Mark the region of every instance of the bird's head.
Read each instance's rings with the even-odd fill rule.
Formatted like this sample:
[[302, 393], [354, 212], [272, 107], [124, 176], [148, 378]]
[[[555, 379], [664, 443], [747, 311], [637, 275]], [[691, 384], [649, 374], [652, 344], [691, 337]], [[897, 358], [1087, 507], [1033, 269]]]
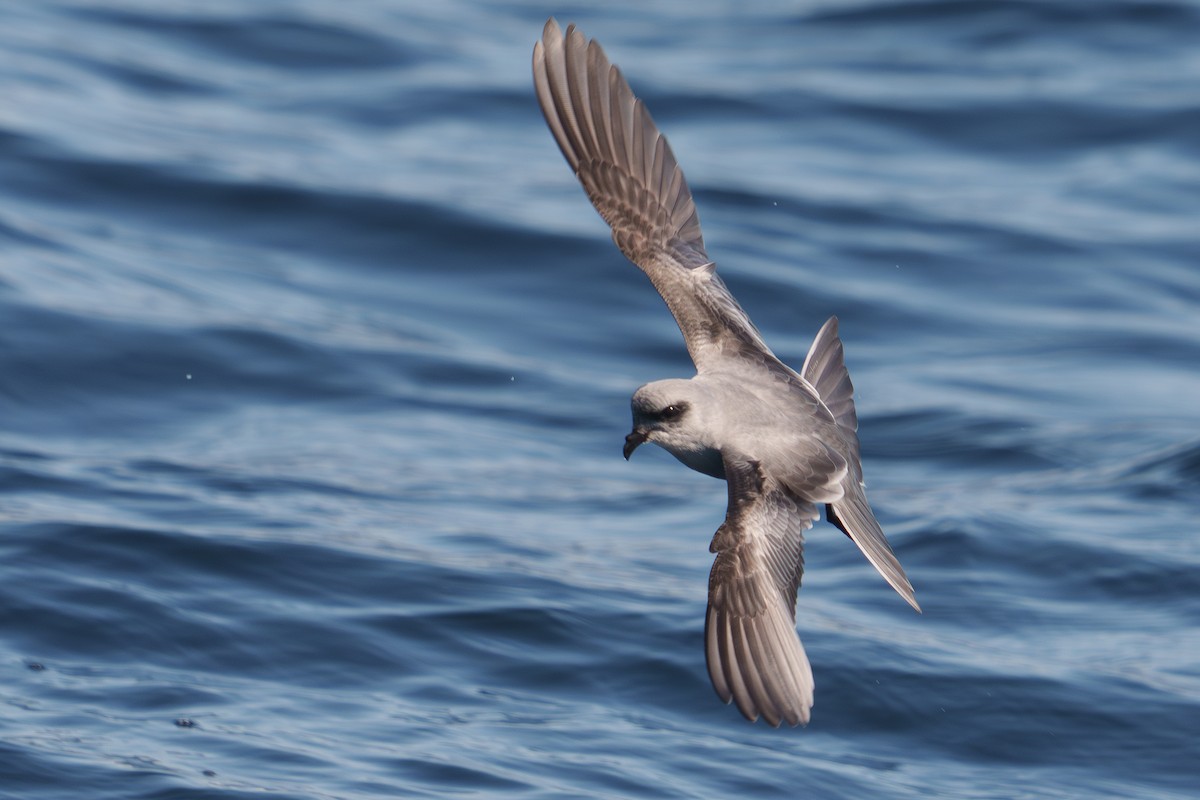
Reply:
[[671, 379], [647, 384], [639, 388], [632, 397], [633, 431], [626, 437], [623, 453], [627, 460], [639, 445], [648, 441], [659, 445], [676, 455], [710, 449], [703, 423], [704, 394], [691, 380]]

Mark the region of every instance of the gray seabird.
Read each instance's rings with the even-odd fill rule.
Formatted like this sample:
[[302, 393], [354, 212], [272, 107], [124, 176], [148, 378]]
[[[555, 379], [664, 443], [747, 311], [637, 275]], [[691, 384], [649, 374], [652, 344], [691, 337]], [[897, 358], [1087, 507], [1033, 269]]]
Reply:
[[538, 101], [559, 147], [623, 253], [648, 276], [676, 319], [698, 373], [693, 378], [655, 381], [639, 388], [632, 397], [633, 428], [623, 448], [626, 459], [643, 442], [657, 443], [690, 468], [727, 481], [729, 508], [709, 547], [717, 555], [710, 576], [705, 642], [708, 671], [717, 695], [753, 722], [761, 715], [771, 725], [808, 723], [815, 684], [809, 662], [795, 630], [795, 602], [803, 571], [803, 534], [819, 516], [818, 505], [825, 505], [827, 520], [842, 530], [903, 598], [919, 611], [912, 587], [872, 512], [864, 492], [852, 383], [845, 367], [835, 316], [819, 330], [799, 374], [778, 360], [719, 277], [705, 249], [692, 195], [667, 143], [644, 106], [598, 44], [570, 25], [565, 35], [551, 18], [533, 52], [533, 75]]

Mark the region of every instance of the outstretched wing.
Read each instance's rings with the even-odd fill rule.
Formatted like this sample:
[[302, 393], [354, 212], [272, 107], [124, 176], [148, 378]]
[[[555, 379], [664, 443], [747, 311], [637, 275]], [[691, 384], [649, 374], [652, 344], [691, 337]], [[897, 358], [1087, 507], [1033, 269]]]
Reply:
[[697, 370], [703, 372], [736, 355], [750, 363], [777, 362], [750, 320], [715, 273], [715, 265], [707, 256], [692, 195], [665, 137], [661, 136], [643, 102], [635, 97], [618, 68], [611, 65], [597, 41], [588, 41], [572, 24], [564, 35], [551, 18], [533, 52], [533, 75], [537, 97], [547, 123], [562, 152], [598, 212], [611, 227], [613, 239], [622, 252], [649, 276], [677, 321]]
[[803, 534], [819, 515], [814, 504], [800, 501], [764, 474], [757, 462], [726, 456], [724, 462], [729, 491], [727, 518], [715, 534], [710, 550], [718, 554], [710, 575], [709, 600], [705, 631], [708, 672], [717, 694], [726, 702], [734, 701], [743, 715], [752, 722], [762, 715], [770, 725], [778, 727], [783, 720], [792, 725], [808, 723], [815, 687], [809, 662], [794, 627], [795, 602], [803, 571]]

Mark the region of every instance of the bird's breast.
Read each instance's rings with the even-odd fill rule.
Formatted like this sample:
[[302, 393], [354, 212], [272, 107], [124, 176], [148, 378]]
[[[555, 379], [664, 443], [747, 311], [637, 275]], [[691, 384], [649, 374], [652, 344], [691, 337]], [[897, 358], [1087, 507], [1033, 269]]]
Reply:
[[719, 450], [709, 448], [687, 449], [680, 449], [664, 446], [676, 458], [691, 469], [716, 478], [725, 479], [724, 463]]

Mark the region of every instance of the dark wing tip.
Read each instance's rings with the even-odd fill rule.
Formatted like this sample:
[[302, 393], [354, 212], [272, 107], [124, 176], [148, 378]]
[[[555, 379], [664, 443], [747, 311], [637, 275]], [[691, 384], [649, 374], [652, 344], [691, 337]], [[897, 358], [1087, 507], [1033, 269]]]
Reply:
[[573, 23], [563, 32], [552, 17], [545, 23], [541, 40], [533, 48], [533, 74], [536, 95], [551, 132], [597, 210], [613, 230], [614, 238], [622, 251], [643, 269], [651, 255], [686, 246], [703, 262], [704, 245], [692, 195], [665, 138], [660, 134], [644, 104], [635, 96], [618, 68], [611, 63], [596, 40], [589, 41]]
[[785, 722], [793, 726], [808, 724], [813, 703], [813, 682], [810, 667], [802, 646], [790, 623], [790, 614], [777, 610], [765, 609], [762, 614], [750, 618], [710, 603], [706, 624], [706, 662], [714, 690], [723, 703], [733, 703], [747, 720], [755, 723], [761, 716], [766, 723], [777, 729]]

